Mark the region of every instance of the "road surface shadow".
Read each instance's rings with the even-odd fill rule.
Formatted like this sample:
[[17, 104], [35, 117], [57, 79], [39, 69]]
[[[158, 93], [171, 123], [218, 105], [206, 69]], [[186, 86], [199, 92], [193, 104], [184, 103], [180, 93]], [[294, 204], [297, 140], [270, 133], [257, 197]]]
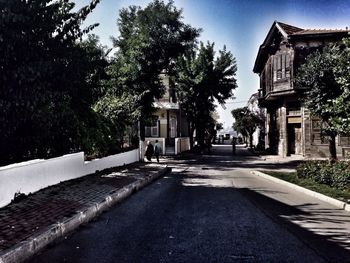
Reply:
[[168, 158], [167, 162], [170, 166], [172, 162], [181, 162], [181, 164], [192, 165], [198, 165], [205, 166], [209, 169], [210, 168], [225, 170], [228, 168], [244, 168], [248, 169], [277, 170], [295, 170], [298, 165], [305, 161], [286, 158], [281, 158], [276, 155], [276, 159], [270, 159], [266, 160], [258, 156], [254, 155], [246, 148], [240, 145], [237, 149], [235, 155], [232, 154], [232, 147], [229, 145], [214, 145], [210, 153], [203, 154], [199, 154], [185, 153], [179, 156], [172, 157]]
[[[228, 188], [238, 192], [247, 199], [256, 207], [276, 223], [282, 226], [294, 235], [300, 240], [328, 262], [350, 262], [350, 249], [349, 234], [345, 230], [344, 225], [349, 223], [350, 219], [350, 215], [343, 216], [338, 212], [343, 211], [337, 208], [331, 209], [318, 209], [314, 203], [306, 203], [296, 206], [292, 206], [271, 198], [263, 194], [265, 190], [261, 189], [237, 188], [225, 185], [220, 182], [220, 176], [213, 176], [199, 175], [192, 172], [188, 171], [183, 173], [182, 182], [183, 187], [188, 187], [195, 188], [198, 193], [202, 187], [207, 189], [203, 191], [209, 192], [214, 191], [217, 195], [219, 191], [227, 191]], [[317, 230], [322, 230], [322, 234], [314, 233], [315, 228], [311, 229], [305, 228], [293, 222], [301, 222], [304, 224], [314, 224], [318, 226]], [[326, 223], [332, 223], [337, 225], [337, 227], [327, 227]], [[266, 191], [269, 193], [274, 193], [274, 191]]]
[[[249, 199], [252, 203], [273, 220], [281, 224], [300, 239], [308, 246], [314, 249], [317, 253], [330, 262], [350, 262], [350, 250], [349, 235], [339, 231], [345, 229], [341, 226], [350, 222], [350, 216], [344, 217], [340, 220], [338, 215], [339, 209], [324, 210], [314, 209], [311, 214], [302, 210], [297, 206], [290, 206], [252, 190], [247, 188], [237, 189], [241, 194]], [[340, 226], [336, 228], [326, 228], [322, 229], [325, 235], [319, 235], [290, 221], [290, 217], [295, 221], [302, 221], [305, 223], [314, 223], [322, 225], [327, 222], [331, 223], [335, 223]], [[313, 204], [303, 204], [302, 206], [308, 206], [312, 208]]]
[[197, 156], [190, 159], [188, 158], [182, 158], [182, 164], [193, 165], [199, 165], [206, 166], [208, 170], [210, 168], [226, 170], [229, 168], [236, 168], [257, 169], [274, 170], [279, 169], [283, 169], [294, 170], [299, 164], [304, 161], [296, 160], [286, 161], [282, 163], [275, 162], [273, 163], [259, 159], [253, 156], [229, 156], [225, 155], [221, 156], [213, 156], [203, 155], [201, 156]]

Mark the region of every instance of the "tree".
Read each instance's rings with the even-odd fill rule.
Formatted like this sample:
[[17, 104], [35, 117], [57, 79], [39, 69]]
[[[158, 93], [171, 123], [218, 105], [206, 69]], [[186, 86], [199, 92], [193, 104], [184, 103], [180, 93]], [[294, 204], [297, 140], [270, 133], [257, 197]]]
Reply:
[[90, 124], [89, 120], [91, 112], [90, 103], [92, 99], [90, 82], [86, 78], [95, 70], [90, 67], [88, 53], [79, 43], [84, 34], [88, 33], [95, 25], [80, 30], [80, 26], [99, 1], [94, 0], [88, 5], [76, 12], [72, 12], [74, 5], [67, 0], [52, 1], [48, 0], [13, 0], [0, 2], [0, 61], [0, 131], [1, 135], [0, 144], [0, 156], [1, 162], [11, 162], [29, 158], [43, 158], [62, 154], [82, 149], [85, 131], [85, 126]]
[[178, 64], [176, 80], [179, 97], [181, 101], [181, 107], [186, 114], [187, 118], [190, 123], [190, 134], [191, 148], [193, 145], [193, 132], [196, 131], [196, 139], [201, 148], [205, 147], [206, 132], [214, 122], [210, 114], [215, 111], [215, 101], [221, 104], [227, 99], [233, 96], [233, 91], [237, 86], [235, 76], [237, 69], [236, 62], [231, 52], [227, 51], [225, 47], [219, 51], [219, 56], [215, 59], [214, 44], [209, 42], [205, 45], [201, 42], [198, 52], [193, 52], [182, 57]]
[[349, 136], [350, 134], [350, 69], [350, 38], [345, 38], [347, 39], [343, 39], [342, 45], [340, 47], [340, 52], [335, 66], [334, 71], [336, 82], [340, 85], [341, 89], [341, 93], [338, 97], [333, 100], [334, 106], [335, 115], [332, 119], [332, 126], [341, 134]]
[[[120, 36], [114, 40], [114, 46], [118, 48], [117, 58], [116, 62], [120, 65], [117, 79], [119, 92], [127, 94], [133, 104], [134, 114], [143, 124], [145, 119], [150, 118], [154, 110], [153, 105], [154, 99], [160, 98], [164, 92], [164, 87], [160, 79], [160, 74], [164, 72], [169, 75], [173, 75], [173, 69], [178, 57], [192, 49], [195, 44], [200, 31], [186, 24], [182, 20], [182, 10], [178, 10], [170, 0], [166, 5], [163, 1], [155, 0], [143, 9], [140, 7], [132, 6], [127, 9], [122, 9], [119, 15], [118, 24], [120, 31]], [[144, 130], [141, 126], [141, 138], [144, 139]]]
[[296, 79], [296, 82], [299, 87], [305, 89], [304, 104], [311, 112], [311, 114], [320, 118], [323, 123], [323, 130], [329, 137], [329, 146], [330, 156], [333, 160], [337, 159], [335, 138], [339, 132], [339, 125], [341, 125], [341, 119], [344, 114], [346, 109], [342, 106], [338, 104], [344, 99], [344, 88], [338, 80], [341, 74], [342, 74], [340, 69], [338, 74], [334, 69], [339, 68], [339, 61], [342, 56], [342, 51], [338, 45], [333, 44], [325, 46], [322, 50], [318, 50], [308, 56], [304, 64], [299, 68]]
[[233, 118], [234, 116], [235, 122], [233, 126], [233, 127], [237, 132], [241, 133], [243, 137], [248, 137], [249, 139], [249, 147], [252, 148], [253, 146], [253, 135], [257, 128], [262, 124], [262, 120], [260, 115], [256, 113], [249, 110], [247, 106], [242, 108], [238, 108], [231, 111]]

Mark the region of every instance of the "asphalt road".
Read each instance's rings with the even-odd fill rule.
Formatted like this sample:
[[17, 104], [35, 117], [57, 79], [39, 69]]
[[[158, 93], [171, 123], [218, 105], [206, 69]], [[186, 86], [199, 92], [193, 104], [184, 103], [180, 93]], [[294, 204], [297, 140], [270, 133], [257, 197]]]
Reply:
[[320, 202], [250, 174], [250, 169], [271, 167], [242, 148], [238, 148], [236, 157], [231, 155], [230, 146], [219, 146], [212, 149], [212, 154], [195, 158], [190, 156], [184, 160], [166, 160], [174, 167], [172, 173], [160, 179], [102, 215], [93, 222], [87, 224], [58, 244], [45, 250], [28, 262], [328, 262], [347, 262], [349, 258], [349, 223], [350, 215]]

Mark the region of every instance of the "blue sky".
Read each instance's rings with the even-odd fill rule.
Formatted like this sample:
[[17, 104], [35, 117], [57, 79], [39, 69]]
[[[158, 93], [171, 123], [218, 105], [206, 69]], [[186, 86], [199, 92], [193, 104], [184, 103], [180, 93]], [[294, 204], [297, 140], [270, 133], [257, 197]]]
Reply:
[[[174, 0], [176, 7], [183, 9], [184, 22], [203, 29], [200, 40], [215, 42], [217, 50], [226, 45], [236, 58], [238, 67], [237, 77], [238, 81], [238, 88], [234, 91], [235, 99], [227, 101], [225, 111], [220, 105], [217, 109], [220, 115], [220, 121], [224, 123], [224, 128], [232, 125], [233, 119], [230, 112], [234, 108], [245, 106], [248, 99], [259, 87], [259, 78], [252, 71], [259, 46], [263, 41], [274, 20], [282, 22], [306, 29], [344, 29], [350, 26], [350, 0], [269, 0], [265, 1], [251, 0]], [[151, 0], [102, 0], [87, 20], [87, 25], [97, 22], [101, 24], [92, 32], [100, 37], [102, 44], [112, 47], [110, 36], [118, 36], [117, 20], [119, 9], [133, 5], [146, 6]], [[90, 0], [73, 0], [78, 8], [86, 4]]]

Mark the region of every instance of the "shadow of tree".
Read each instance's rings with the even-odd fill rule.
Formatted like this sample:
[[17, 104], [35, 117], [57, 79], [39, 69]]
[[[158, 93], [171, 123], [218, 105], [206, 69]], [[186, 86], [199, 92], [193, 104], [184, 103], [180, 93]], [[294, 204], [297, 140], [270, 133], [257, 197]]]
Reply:
[[[350, 234], [347, 230], [350, 223], [350, 215], [346, 214], [343, 210], [335, 208], [333, 209], [318, 208], [316, 203], [306, 203], [292, 206], [279, 201], [264, 194], [288, 194], [281, 191], [277, 191], [261, 188], [236, 188], [223, 183], [223, 176], [213, 175], [196, 174], [196, 172], [187, 171], [183, 173], [181, 181], [183, 187], [197, 188], [197, 192], [205, 188], [207, 193], [214, 192], [218, 195], [220, 191], [227, 191], [238, 192], [272, 220], [285, 228], [294, 235], [306, 245], [315, 251], [327, 261], [332, 262], [350, 262]], [[216, 170], [221, 170], [226, 168], [215, 167]]]
[[236, 169], [258, 169], [265, 170], [294, 169], [303, 161], [290, 159], [266, 160], [253, 155], [246, 149], [242, 147], [237, 148], [236, 155], [232, 155], [232, 148], [228, 144], [213, 148], [210, 155], [189, 155], [184, 158], [179, 158], [182, 164], [193, 168], [196, 172], [187, 171], [182, 179], [185, 187], [207, 188], [207, 191], [222, 191], [225, 187], [233, 191], [237, 191], [252, 203], [266, 215], [278, 224], [283, 226], [314, 250], [325, 259], [330, 262], [350, 262], [350, 234], [348, 230], [350, 222], [350, 214], [338, 208], [330, 209], [321, 208], [315, 203], [305, 203], [298, 205], [292, 206], [271, 198], [271, 194], [288, 194], [281, 191], [272, 191], [268, 189], [260, 188], [234, 188], [234, 186], [226, 186], [222, 176], [205, 175], [205, 170], [226, 171], [232, 171]]
[[[315, 209], [315, 204], [307, 203], [296, 206], [290, 206], [261, 194], [251, 189], [243, 188], [238, 190], [241, 194], [250, 200], [257, 207], [273, 220], [278, 223], [281, 224], [294, 234], [307, 245], [314, 249], [321, 255], [330, 262], [350, 262], [350, 235], [343, 226], [350, 223], [350, 215], [346, 216], [340, 214], [341, 209]], [[319, 229], [312, 227], [313, 232], [294, 222], [301, 222], [305, 225], [319, 225]], [[338, 227], [328, 227], [326, 223], [333, 223], [338, 225]], [[307, 210], [313, 212], [306, 212], [300, 208], [307, 208]], [[320, 234], [316, 234], [317, 230]]]

